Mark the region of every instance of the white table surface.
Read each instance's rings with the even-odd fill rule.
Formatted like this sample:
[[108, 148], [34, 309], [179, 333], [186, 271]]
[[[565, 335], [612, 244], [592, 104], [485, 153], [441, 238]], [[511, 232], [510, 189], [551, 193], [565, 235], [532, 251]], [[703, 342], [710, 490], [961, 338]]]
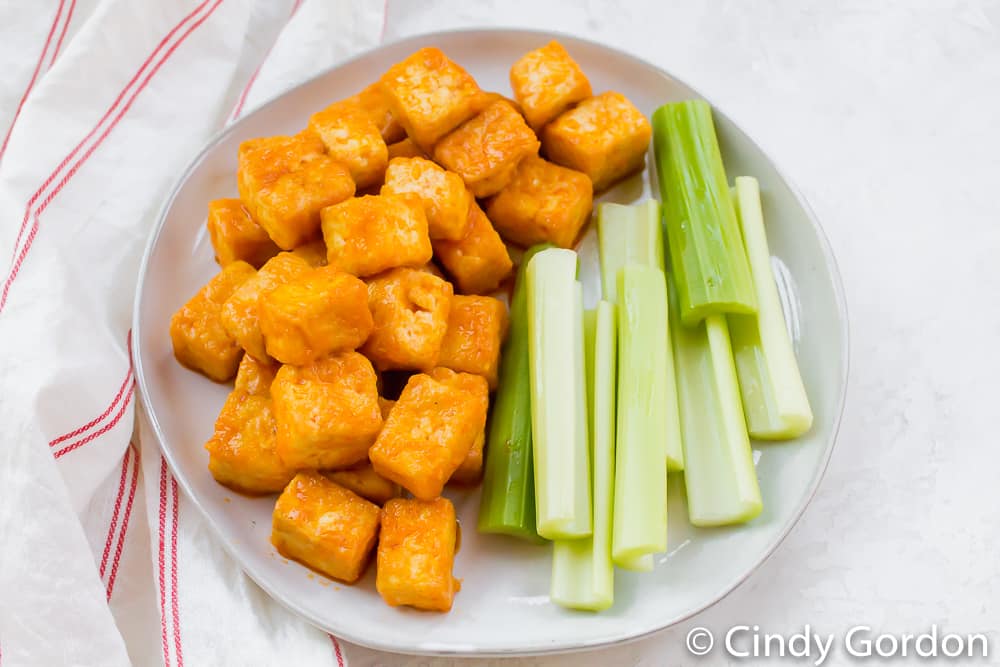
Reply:
[[[683, 648], [686, 632], [704, 625], [719, 634], [736, 624], [758, 624], [766, 632], [790, 634], [805, 626], [840, 635], [860, 623], [886, 632], [922, 632], [935, 622], [945, 631], [991, 633], [990, 662], [1000, 655], [1000, 442], [997, 432], [1000, 310], [1000, 2], [851, 1], [683, 2], [676, 0], [549, 2], [538, 0], [396, 2], [388, 5], [387, 39], [442, 28], [489, 25], [554, 29], [595, 39], [646, 58], [697, 87], [746, 129], [799, 185], [827, 231], [841, 267], [850, 311], [852, 360], [847, 406], [836, 450], [819, 493], [791, 535], [756, 573], [722, 602], [692, 620], [638, 642], [591, 653], [507, 661], [508, 665], [563, 666], [728, 664], [719, 647], [707, 658], [695, 659]], [[408, 658], [357, 649], [352, 665], [484, 665], [487, 661]], [[848, 659], [842, 650], [824, 664], [843, 664]]]

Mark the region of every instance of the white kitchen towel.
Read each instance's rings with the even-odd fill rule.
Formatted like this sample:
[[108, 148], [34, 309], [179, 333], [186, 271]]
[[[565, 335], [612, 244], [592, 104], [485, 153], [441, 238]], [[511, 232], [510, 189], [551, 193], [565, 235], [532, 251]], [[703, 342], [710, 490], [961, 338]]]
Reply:
[[207, 665], [346, 664], [345, 646], [284, 610], [253, 585], [220, 547], [197, 512], [183, 497], [154, 444], [142, 444], [128, 346], [131, 310], [140, 255], [163, 197], [196, 151], [224, 125], [284, 89], [381, 40], [385, 8], [382, 0], [177, 0], [165, 3], [124, 0], [0, 0], [0, 61], [5, 71], [0, 97], [0, 309], [0, 423], [0, 665]]

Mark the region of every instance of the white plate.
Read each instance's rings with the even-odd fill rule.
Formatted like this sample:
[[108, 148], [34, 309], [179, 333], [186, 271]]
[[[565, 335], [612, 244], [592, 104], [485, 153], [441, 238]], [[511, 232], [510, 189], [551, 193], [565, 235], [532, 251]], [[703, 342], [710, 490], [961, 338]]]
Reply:
[[[595, 91], [618, 90], [649, 115], [660, 104], [699, 96], [693, 89], [644, 61], [597, 44], [565, 36], [523, 31], [457, 31], [421, 36], [377, 48], [286, 93], [224, 131], [193, 161], [166, 203], [143, 262], [134, 316], [134, 354], [139, 387], [156, 437], [179, 483], [250, 577], [278, 601], [320, 627], [346, 640], [384, 650], [407, 653], [501, 655], [566, 651], [632, 639], [677, 623], [723, 598], [773, 551], [806, 507], [822, 476], [834, 443], [844, 399], [847, 373], [847, 321], [839, 277], [827, 242], [806, 204], [762, 150], [717, 109], [715, 119], [729, 176], [754, 175], [761, 182], [770, 243], [803, 374], [815, 414], [815, 426], [808, 436], [792, 443], [753, 446], [764, 503], [763, 515], [745, 527], [720, 529], [690, 528], [677, 483], [672, 485], [668, 552], [659, 556], [654, 573], [616, 573], [615, 606], [599, 614], [569, 612], [549, 602], [550, 549], [475, 532], [479, 493], [452, 494], [465, 530], [454, 573], [464, 582], [449, 615], [387, 607], [373, 588], [374, 568], [355, 586], [330, 583], [301, 566], [278, 557], [268, 539], [274, 498], [247, 499], [215, 483], [207, 469], [206, 442], [228, 389], [182, 368], [173, 358], [167, 330], [170, 315], [218, 271], [204, 227], [206, 204], [210, 199], [236, 195], [237, 148], [242, 139], [294, 132], [305, 126], [310, 113], [369, 84], [392, 64], [422, 46], [435, 45], [469, 70], [485, 89], [508, 92], [508, 68], [521, 54], [557, 36], [587, 73]], [[601, 199], [626, 203], [650, 196], [648, 172], [620, 185]], [[596, 257], [592, 232], [580, 250], [589, 271], [591, 300], [596, 294]]]

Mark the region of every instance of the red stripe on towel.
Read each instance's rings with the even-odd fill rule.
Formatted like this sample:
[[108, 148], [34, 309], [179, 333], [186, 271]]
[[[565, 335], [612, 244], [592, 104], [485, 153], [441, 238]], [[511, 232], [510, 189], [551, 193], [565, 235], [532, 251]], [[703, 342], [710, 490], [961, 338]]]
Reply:
[[76, 4], [76, 0], [71, 0], [70, 6], [59, 37], [48, 66], [50, 68], [53, 66], [58, 56], [65, 37], [72, 19]]
[[107, 600], [110, 601], [113, 591], [119, 565], [130, 520], [133, 503], [135, 496], [140, 469], [140, 456], [139, 451], [134, 444], [130, 444], [130, 449], [133, 454], [132, 460], [131, 483], [127, 502], [117, 542], [113, 561], [107, 583]]
[[61, 17], [65, 0], [60, 0], [56, 15], [52, 23], [42, 50], [40, 54], [33, 73], [16, 109], [14, 116], [4, 138], [2, 145], [0, 145], [0, 160], [3, 157], [13, 128], [16, 123], [24, 104], [37, 81], [43, 63]]
[[[63, 161], [29, 202], [15, 246], [15, 258], [0, 295], [0, 313], [3, 312], [10, 290], [31, 247], [39, 229], [40, 215], [56, 196], [113, 130], [141, 93], [163, 65], [167, 62], [176, 50], [187, 38], [193, 32], [209, 18], [223, 0], [215, 0], [210, 9], [182, 34], [178, 40], [171, 45], [162, 58], [157, 62], [110, 124], [47, 196], [31, 215], [31, 206], [71, 158], [97, 130], [118, 104], [132, 82], [120, 93], [119, 97], [98, 124]], [[27, 222], [33, 216], [33, 222], [22, 248], [18, 252], [17, 247]], [[157, 51], [153, 51], [133, 78], [133, 82], [146, 67], [155, 55]], [[161, 43], [161, 45], [189, 18], [185, 17]], [[195, 14], [204, 4], [203, 3], [188, 16]]]

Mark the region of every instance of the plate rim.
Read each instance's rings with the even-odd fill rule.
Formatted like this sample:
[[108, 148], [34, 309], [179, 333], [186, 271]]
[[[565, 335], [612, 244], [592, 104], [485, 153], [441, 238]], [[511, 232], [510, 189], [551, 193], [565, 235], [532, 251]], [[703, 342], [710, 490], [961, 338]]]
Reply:
[[[375, 650], [412, 655], [462, 657], [506, 657], [563, 654], [624, 645], [660, 633], [708, 610], [730, 595], [768, 560], [798, 524], [817, 493], [828, 468], [838, 439], [847, 398], [850, 369], [850, 321], [842, 276], [828, 236], [808, 201], [784, 169], [757, 140], [697, 88], [662, 67], [615, 46], [562, 31], [498, 26], [494, 27], [454, 28], [402, 36], [364, 50], [280, 91], [244, 116], [213, 134], [191, 160], [173, 184], [159, 209], [141, 258], [133, 303], [130, 353], [140, 400], [137, 405], [139, 416], [149, 427], [158, 448], [183, 492], [198, 510], [226, 551], [244, 573], [272, 599], [309, 624], [346, 641]], [[570, 644], [522, 649], [479, 649], [466, 645], [451, 647], [399, 646], [342, 632], [315, 622], [294, 601], [275, 591], [244, 564], [235, 546], [192, 491], [186, 478], [178, 473], [171, 449], [164, 447], [164, 435], [154, 412], [146, 407], [149, 403], [149, 393], [142, 361], [141, 312], [149, 263], [176, 197], [197, 167], [213, 149], [246, 120], [276, 104], [284, 97], [347, 65], [388, 47], [408, 43], [432, 42], [443, 37], [505, 34], [504, 33], [571, 41], [612, 52], [617, 56], [653, 70], [689, 89], [712, 106], [713, 111], [730, 121], [760, 154], [770, 162], [779, 178], [789, 189], [805, 213], [816, 235], [830, 276], [842, 334], [841, 354], [844, 361], [841, 375], [839, 396], [835, 403], [831, 433], [806, 492], [786, 523], [749, 568], [723, 585], [716, 594], [695, 609], [664, 621], [656, 628], [611, 639], [584, 639]]]

